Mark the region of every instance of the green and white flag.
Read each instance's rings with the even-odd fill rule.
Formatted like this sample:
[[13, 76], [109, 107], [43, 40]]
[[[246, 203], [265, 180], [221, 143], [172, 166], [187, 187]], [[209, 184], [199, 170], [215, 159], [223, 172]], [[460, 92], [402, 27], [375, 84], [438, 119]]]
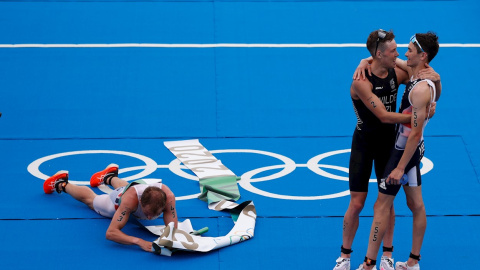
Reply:
[[217, 159], [197, 140], [185, 140], [183, 141], [172, 141], [164, 143], [167, 148], [189, 169], [198, 176], [199, 180], [201, 193], [199, 199], [208, 203], [209, 209], [217, 211], [228, 211], [231, 215], [234, 222], [234, 226], [227, 235], [216, 237], [204, 237], [200, 236], [204, 229], [197, 231], [193, 230], [190, 220], [186, 220], [178, 223], [178, 228], [174, 228], [173, 222], [164, 226], [146, 226], [151, 232], [161, 236], [154, 241], [153, 248], [155, 253], [168, 256], [174, 251], [180, 250], [191, 251], [206, 252], [234, 244], [253, 238], [256, 220], [256, 210], [252, 201], [247, 201], [240, 204], [235, 203], [240, 197], [237, 182], [238, 177]]
[[197, 140], [187, 140], [185, 141], [176, 141], [164, 142], [165, 146], [188, 168], [199, 178], [201, 194], [199, 198], [209, 204], [223, 200], [238, 200], [240, 196], [237, 183], [237, 176], [230, 170], [222, 164], [222, 162], [215, 157]]

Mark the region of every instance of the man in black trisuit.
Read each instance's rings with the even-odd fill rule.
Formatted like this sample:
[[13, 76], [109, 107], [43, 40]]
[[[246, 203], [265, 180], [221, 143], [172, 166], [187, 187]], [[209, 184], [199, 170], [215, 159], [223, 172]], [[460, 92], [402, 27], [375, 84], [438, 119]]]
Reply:
[[[363, 60], [356, 72], [350, 89], [350, 93], [357, 118], [357, 124], [353, 135], [349, 168], [350, 203], [344, 217], [343, 228], [343, 242], [341, 248], [341, 256], [337, 259], [334, 270], [350, 270], [351, 247], [359, 224], [359, 215], [364, 206], [368, 191], [368, 186], [373, 164], [378, 181], [383, 176], [385, 168], [395, 141], [395, 123], [409, 123], [412, 116], [395, 112], [399, 82], [403, 83], [409, 80], [407, 72], [396, 66], [396, 62], [398, 54], [393, 32], [379, 29], [370, 33], [366, 44], [372, 58]], [[392, 204], [389, 216], [389, 225], [384, 238], [384, 253], [380, 264], [387, 270], [393, 270], [393, 232], [395, 215]], [[368, 72], [364, 69], [365, 61], [370, 63]], [[364, 74], [368, 80], [361, 80], [359, 74]]]

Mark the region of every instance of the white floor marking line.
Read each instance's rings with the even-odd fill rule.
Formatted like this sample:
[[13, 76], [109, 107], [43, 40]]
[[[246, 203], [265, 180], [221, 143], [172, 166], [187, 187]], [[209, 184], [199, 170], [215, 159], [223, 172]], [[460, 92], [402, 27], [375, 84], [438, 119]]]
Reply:
[[[0, 48], [346, 48], [365, 47], [365, 44], [361, 43], [352, 43], [308, 44], [255, 44], [233, 43], [196, 44], [171, 44], [149, 43], [114, 43], [110, 44], [0, 44]], [[479, 48], [480, 44], [454, 43], [446, 43], [444, 44], [440, 44], [440, 47], [450, 47], [467, 48], [465, 47]], [[398, 47], [408, 47], [408, 44], [398, 44]]]

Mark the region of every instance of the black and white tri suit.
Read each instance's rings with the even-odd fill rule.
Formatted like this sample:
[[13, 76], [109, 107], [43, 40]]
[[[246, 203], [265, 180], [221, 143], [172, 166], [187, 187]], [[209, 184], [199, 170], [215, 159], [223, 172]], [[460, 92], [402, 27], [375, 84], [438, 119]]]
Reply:
[[[367, 192], [369, 181], [372, 171], [372, 163], [375, 167], [375, 173], [378, 180], [384, 174], [384, 170], [388, 160], [395, 141], [395, 124], [383, 124], [366, 106], [361, 99], [356, 100], [352, 98], [353, 107], [357, 117], [357, 124], [352, 139], [351, 152], [349, 166], [349, 186], [351, 191], [360, 192]], [[374, 75], [369, 76], [367, 71], [367, 77], [372, 85], [372, 92], [381, 100], [388, 112], [395, 112], [398, 89], [397, 77], [394, 69], [389, 69], [387, 77], [381, 78]]]

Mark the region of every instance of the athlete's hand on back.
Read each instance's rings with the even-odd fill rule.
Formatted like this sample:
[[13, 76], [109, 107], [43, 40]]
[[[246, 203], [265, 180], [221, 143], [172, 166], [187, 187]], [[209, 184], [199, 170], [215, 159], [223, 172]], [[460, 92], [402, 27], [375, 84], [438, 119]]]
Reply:
[[361, 80], [359, 79], [365, 80], [366, 78], [365, 68], [366, 69], [367, 69], [369, 75], [371, 76], [371, 67], [368, 60], [366, 59], [362, 59], [356, 69], [353, 76], [353, 80]]

